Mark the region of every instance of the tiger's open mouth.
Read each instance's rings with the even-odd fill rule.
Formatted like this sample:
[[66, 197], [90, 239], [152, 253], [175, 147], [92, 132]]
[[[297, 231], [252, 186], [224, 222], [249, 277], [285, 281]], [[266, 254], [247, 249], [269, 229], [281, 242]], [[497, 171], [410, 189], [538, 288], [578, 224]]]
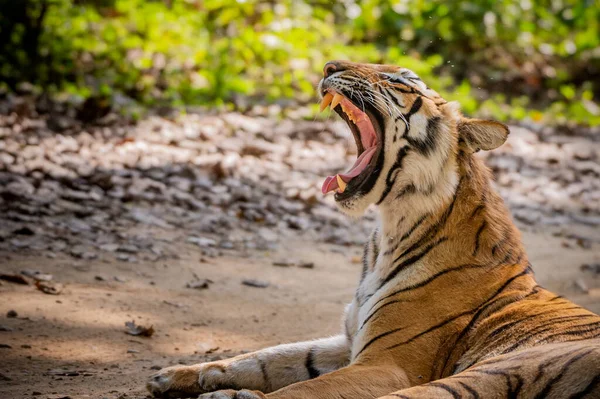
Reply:
[[327, 89], [324, 93], [320, 108], [321, 112], [329, 106], [346, 121], [354, 137], [357, 148], [358, 156], [353, 166], [346, 172], [327, 177], [322, 186], [323, 195], [331, 191], [335, 191], [337, 201], [348, 197], [355, 192], [373, 171], [372, 160], [377, 159], [381, 134], [380, 126], [375, 117], [375, 111], [370, 109], [365, 104], [362, 111], [352, 100], [332, 89]]

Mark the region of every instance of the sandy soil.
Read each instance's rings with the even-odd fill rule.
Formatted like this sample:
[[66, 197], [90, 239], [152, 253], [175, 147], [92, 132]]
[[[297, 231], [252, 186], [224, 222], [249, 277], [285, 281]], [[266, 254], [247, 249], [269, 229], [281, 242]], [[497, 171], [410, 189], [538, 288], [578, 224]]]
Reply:
[[[131, 264], [104, 257], [89, 261], [77, 260], [61, 254], [52, 259], [33, 254], [0, 253], [1, 269], [18, 273], [24, 269], [37, 269], [54, 275], [54, 279], [66, 285], [61, 295], [47, 295], [30, 286], [3, 283], [0, 287], [0, 326], [7, 331], [1, 331], [0, 398], [146, 398], [145, 379], [154, 369], [179, 363], [188, 364], [226, 357], [276, 344], [319, 337], [338, 332], [343, 305], [351, 298], [361, 266], [356, 261], [361, 251], [360, 247], [345, 247], [312, 243], [307, 241], [286, 241], [275, 251], [227, 252], [221, 257], [204, 259], [198, 247], [185, 243], [173, 244], [180, 258], [176, 260]], [[600, 313], [599, 278], [580, 271], [580, 264], [600, 261], [600, 245], [596, 243], [586, 251], [547, 232], [527, 231], [524, 237], [535, 272], [541, 284], [570, 298], [588, 308]], [[152, 325], [157, 332], [150, 338], [136, 337], [125, 334], [125, 322], [131, 320], [142, 325]], [[278, 267], [272, 264], [282, 258], [314, 262], [314, 268]], [[194, 280], [194, 275], [214, 281], [207, 290], [185, 288], [187, 282]], [[248, 277], [271, 283], [266, 289], [244, 286], [240, 282]], [[591, 289], [585, 294], [574, 282], [578, 280]], [[11, 310], [17, 311], [17, 318], [4, 317]]]

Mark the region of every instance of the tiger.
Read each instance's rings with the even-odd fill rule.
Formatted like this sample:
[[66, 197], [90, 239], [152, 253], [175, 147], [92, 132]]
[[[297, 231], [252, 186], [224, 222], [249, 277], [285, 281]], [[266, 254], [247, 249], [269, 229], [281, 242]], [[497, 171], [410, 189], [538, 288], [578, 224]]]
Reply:
[[492, 182], [491, 173], [476, 152], [496, 149], [508, 139], [509, 128], [500, 122], [464, 117], [456, 102], [447, 102], [410, 70], [398, 66], [332, 61], [325, 64], [318, 91], [322, 99], [321, 110], [329, 107], [348, 123], [358, 150], [357, 160], [348, 171], [327, 177], [321, 191], [333, 194], [335, 202], [342, 211], [356, 218], [374, 204], [380, 219], [365, 246], [358, 288], [345, 310], [340, 335], [320, 339], [281, 345], [219, 361], [164, 368], [148, 378], [147, 387], [154, 397], [194, 397], [205, 399], [298, 399], [519, 398], [600, 398], [600, 317], [537, 284], [519, 233]]

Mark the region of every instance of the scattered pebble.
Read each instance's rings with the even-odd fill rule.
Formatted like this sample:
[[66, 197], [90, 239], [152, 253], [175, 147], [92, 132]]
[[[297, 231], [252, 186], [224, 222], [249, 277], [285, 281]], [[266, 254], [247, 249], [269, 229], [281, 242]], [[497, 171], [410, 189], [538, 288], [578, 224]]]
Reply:
[[283, 260], [279, 261], [272, 262], [273, 267], [274, 266], [283, 267], [288, 267], [293, 266], [296, 264], [293, 262]]
[[575, 280], [575, 285], [580, 291], [584, 293], [588, 293], [589, 291], [588, 285], [587, 284], [583, 279], [579, 278]]
[[41, 291], [46, 294], [53, 295], [58, 295], [63, 291], [64, 287], [62, 284], [49, 281], [36, 281], [35, 285], [37, 289]]

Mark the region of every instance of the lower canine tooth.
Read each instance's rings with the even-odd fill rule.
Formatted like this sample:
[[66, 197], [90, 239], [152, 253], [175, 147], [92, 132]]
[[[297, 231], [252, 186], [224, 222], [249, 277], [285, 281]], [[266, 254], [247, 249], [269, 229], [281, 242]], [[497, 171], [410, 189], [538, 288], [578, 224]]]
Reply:
[[338, 184], [339, 190], [337, 190], [341, 193], [343, 193], [345, 190], [347, 186], [347, 183], [344, 181], [342, 179], [339, 175], [336, 175], [336, 179]]
[[343, 99], [343, 96], [340, 94], [336, 93], [333, 97], [332, 101], [331, 102], [331, 107], [332, 111]]

